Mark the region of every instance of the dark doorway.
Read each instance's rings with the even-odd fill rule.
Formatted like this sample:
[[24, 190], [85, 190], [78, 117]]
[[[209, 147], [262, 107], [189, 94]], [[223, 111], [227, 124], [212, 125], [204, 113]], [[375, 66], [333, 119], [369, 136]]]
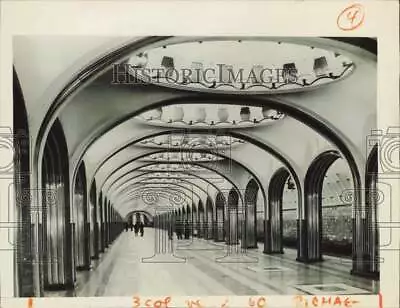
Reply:
[[326, 173], [329, 168], [337, 159], [341, 157], [337, 151], [326, 151], [314, 159], [307, 172], [305, 179], [305, 194], [304, 221], [300, 225], [304, 227], [300, 231], [300, 235], [304, 244], [303, 248], [303, 252], [301, 261], [308, 262], [315, 262], [322, 261], [322, 251], [321, 247], [322, 233], [322, 192], [323, 184]]
[[213, 214], [213, 206], [211, 198], [208, 195], [206, 203], [206, 226], [205, 231], [206, 233], [205, 238], [208, 240], [213, 239], [213, 227], [214, 223]]
[[286, 168], [282, 167], [275, 172], [271, 179], [268, 189], [268, 194], [269, 198], [268, 203], [268, 210], [266, 224], [266, 235], [267, 233], [266, 243], [264, 251], [266, 253], [283, 253], [283, 194], [286, 183], [290, 175]]

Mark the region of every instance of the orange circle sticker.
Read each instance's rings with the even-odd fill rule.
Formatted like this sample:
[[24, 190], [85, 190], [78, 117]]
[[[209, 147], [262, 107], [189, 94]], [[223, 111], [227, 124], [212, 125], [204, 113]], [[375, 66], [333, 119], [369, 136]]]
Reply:
[[337, 19], [337, 25], [341, 30], [346, 31], [354, 30], [359, 27], [363, 24], [365, 15], [364, 8], [361, 4], [354, 4], [344, 9], [339, 15]]

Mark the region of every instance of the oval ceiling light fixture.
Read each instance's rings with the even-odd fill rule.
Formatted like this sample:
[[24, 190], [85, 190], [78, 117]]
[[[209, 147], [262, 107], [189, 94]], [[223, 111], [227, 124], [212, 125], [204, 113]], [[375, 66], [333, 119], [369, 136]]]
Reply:
[[163, 86], [188, 90], [206, 92], [274, 94], [295, 92], [307, 90], [334, 82], [344, 78], [354, 71], [355, 65], [349, 57], [343, 55], [341, 50], [332, 50], [331, 46], [325, 48], [306, 45], [306, 43], [277, 41], [271, 38], [247, 38], [243, 39], [227, 38], [206, 38], [201, 44], [194, 38], [177, 38], [169, 44], [162, 46], [148, 46], [145, 52], [134, 54], [128, 59], [131, 74], [142, 82], [153, 83]]
[[155, 172], [160, 171], [164, 172], [168, 171], [179, 172], [193, 171], [200, 172], [205, 172], [210, 173], [211, 171], [207, 169], [197, 165], [189, 164], [184, 164], [164, 163], [160, 163], [152, 165], [140, 167], [137, 171], [142, 172], [154, 171]]
[[179, 133], [173, 134], [171, 134], [158, 136], [154, 137], [150, 137], [139, 142], [137, 145], [144, 147], [156, 148], [171, 149], [183, 148], [189, 150], [208, 150], [223, 149], [235, 147], [241, 145], [245, 143], [245, 141], [237, 138], [232, 137], [228, 135], [206, 134], [193, 134], [187, 133], [177, 134]]
[[177, 163], [205, 162], [216, 161], [224, 159], [218, 156], [209, 153], [188, 151], [181, 151], [179, 152], [170, 152], [162, 153], [162, 155], [154, 154], [149, 155], [139, 159], [140, 161], [147, 162], [165, 162], [174, 163], [179, 162]]
[[[134, 118], [149, 125], [180, 128], [186, 127], [214, 129], [223, 128], [249, 128], [274, 124], [277, 120], [281, 120], [286, 116], [281, 112], [276, 110], [268, 109], [261, 107], [233, 105], [203, 104], [182, 104], [178, 105], [173, 105], [165, 106], [161, 108], [157, 108], [143, 113]], [[172, 146], [181, 146], [185, 140], [183, 135], [179, 138], [177, 138], [173, 141], [161, 138], [155, 139], [151, 141], [147, 140], [142, 141], [139, 145], [150, 145], [164, 146], [169, 143]], [[242, 142], [238, 140], [235, 140], [236, 145]], [[199, 109], [202, 112], [200, 120]], [[224, 144], [229, 145], [234, 142]]]

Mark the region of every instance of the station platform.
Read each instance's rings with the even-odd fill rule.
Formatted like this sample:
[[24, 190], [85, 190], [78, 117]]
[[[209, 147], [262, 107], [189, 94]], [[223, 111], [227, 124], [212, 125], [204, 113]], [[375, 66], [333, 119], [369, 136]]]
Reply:
[[350, 275], [351, 261], [324, 255], [324, 261], [316, 264], [306, 264], [296, 261], [296, 251], [292, 249], [285, 249], [284, 254], [268, 255], [263, 253], [263, 246], [260, 242], [257, 248], [244, 251], [239, 248], [196, 238], [189, 240], [173, 240], [173, 255], [164, 255], [165, 259], [154, 256], [155, 248], [155, 229], [146, 228], [143, 237], [135, 236], [134, 232], [123, 232], [106, 251], [92, 270], [78, 273], [75, 291], [46, 292], [46, 296], [132, 296], [136, 295], [147, 296], [193, 296], [247, 295], [332, 294], [373, 294], [379, 291], [379, 282]]

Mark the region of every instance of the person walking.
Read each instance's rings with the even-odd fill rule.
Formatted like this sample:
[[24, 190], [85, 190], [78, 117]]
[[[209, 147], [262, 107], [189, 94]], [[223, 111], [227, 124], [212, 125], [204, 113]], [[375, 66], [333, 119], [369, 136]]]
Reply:
[[129, 222], [125, 222], [125, 230], [127, 233], [128, 230], [128, 226], [129, 228], [128, 223]]

